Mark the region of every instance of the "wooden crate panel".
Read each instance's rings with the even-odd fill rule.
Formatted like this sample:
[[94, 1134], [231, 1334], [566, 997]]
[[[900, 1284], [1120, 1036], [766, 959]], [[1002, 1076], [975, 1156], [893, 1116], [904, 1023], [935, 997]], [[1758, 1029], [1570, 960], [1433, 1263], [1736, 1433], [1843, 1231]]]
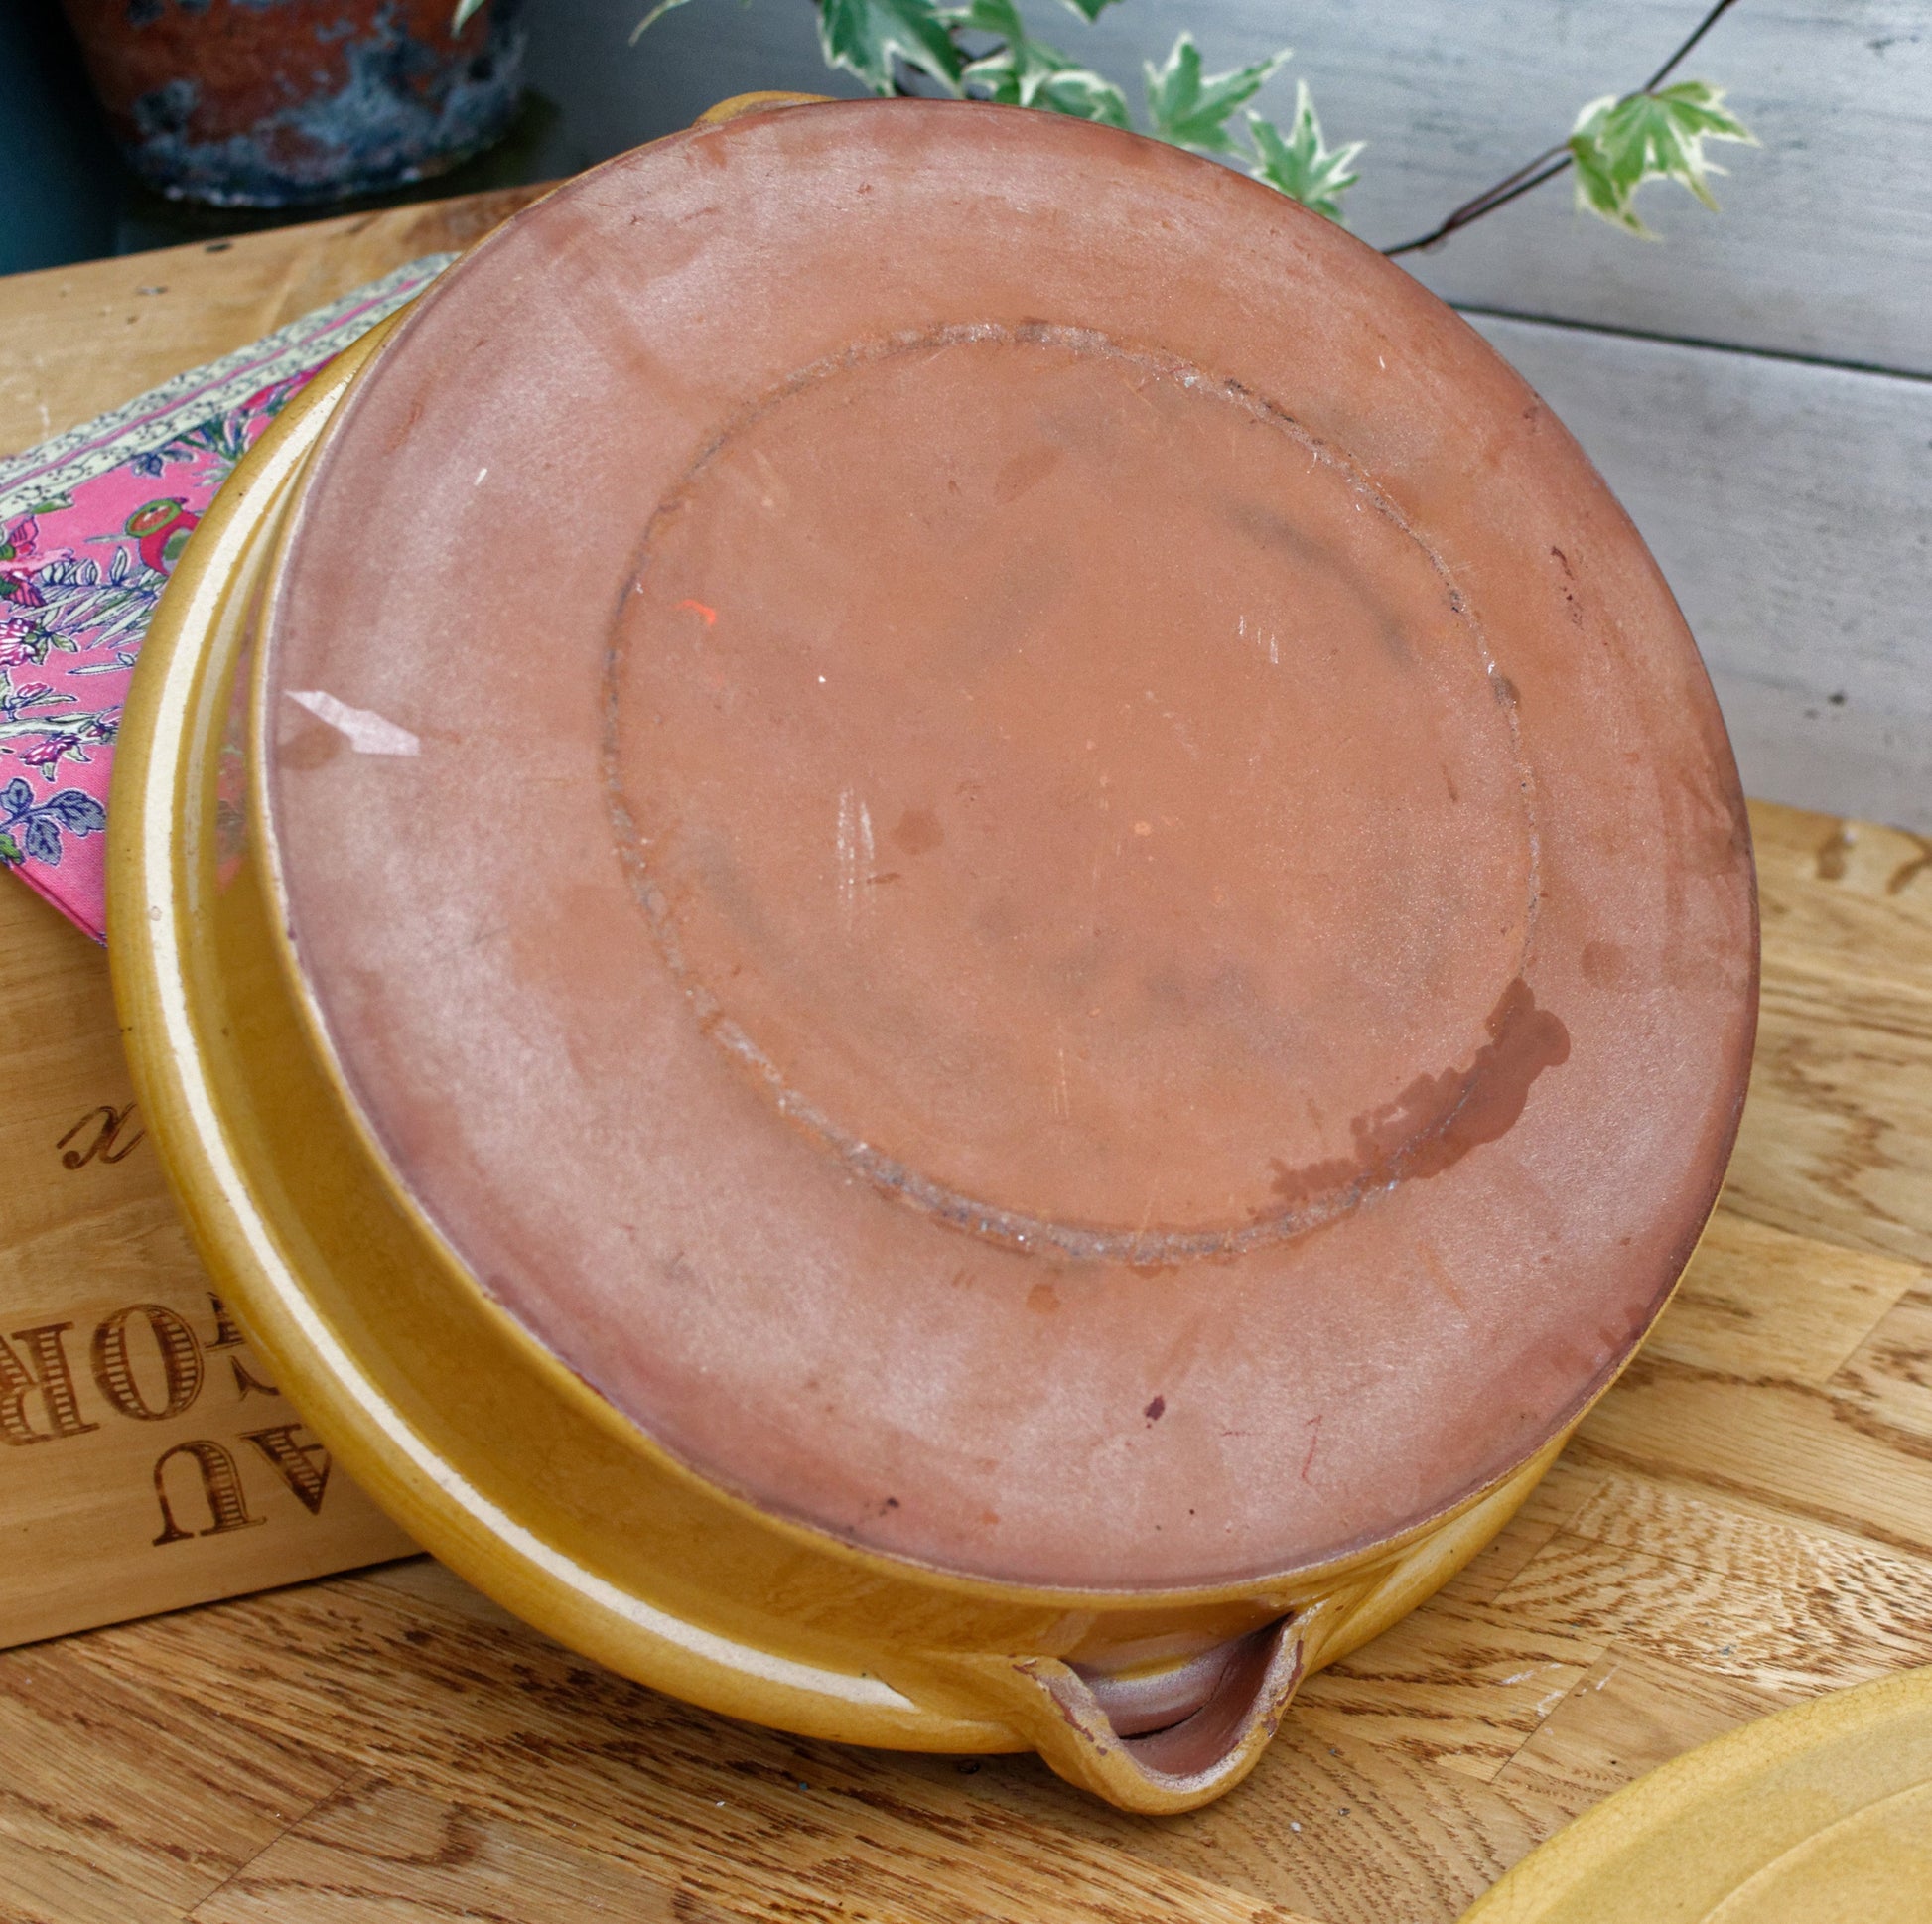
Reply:
[[0, 1646], [409, 1554], [415, 1547], [343, 1475], [274, 1385], [237, 1322], [212, 1292], [182, 1228], [129, 1085], [104, 953], [15, 882], [0, 884], [0, 996], [9, 1014], [10, 1040], [0, 1063]]

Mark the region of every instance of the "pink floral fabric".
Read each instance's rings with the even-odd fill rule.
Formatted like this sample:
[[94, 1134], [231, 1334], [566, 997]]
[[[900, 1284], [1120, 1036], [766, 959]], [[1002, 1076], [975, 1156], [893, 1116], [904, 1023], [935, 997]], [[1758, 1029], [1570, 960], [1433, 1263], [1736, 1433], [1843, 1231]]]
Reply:
[[222, 482], [292, 395], [333, 355], [419, 291], [452, 257], [428, 256], [216, 363], [192, 372], [26, 455], [0, 461], [0, 861], [97, 941], [105, 939], [104, 830], [114, 744], [125, 694], [149, 621], [180, 555]]

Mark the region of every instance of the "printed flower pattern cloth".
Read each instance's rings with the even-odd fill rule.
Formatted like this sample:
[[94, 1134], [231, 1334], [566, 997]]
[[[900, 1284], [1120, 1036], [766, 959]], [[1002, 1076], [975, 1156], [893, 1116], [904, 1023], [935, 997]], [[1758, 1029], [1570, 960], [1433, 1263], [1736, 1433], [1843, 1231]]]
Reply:
[[113, 751], [126, 691], [154, 609], [194, 529], [234, 467], [289, 399], [334, 355], [421, 291], [455, 256], [424, 256], [223, 359], [196, 369], [24, 455], [0, 460], [0, 868], [10, 869], [96, 941], [105, 940], [104, 828]]

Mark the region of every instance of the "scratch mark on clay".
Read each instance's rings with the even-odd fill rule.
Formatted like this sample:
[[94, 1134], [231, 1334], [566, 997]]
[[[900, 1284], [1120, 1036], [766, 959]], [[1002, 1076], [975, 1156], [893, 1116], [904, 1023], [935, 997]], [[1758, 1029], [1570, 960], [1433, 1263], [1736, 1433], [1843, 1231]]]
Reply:
[[488, 472], [487, 465], [480, 467], [472, 486], [481, 486]]
[[1427, 1239], [1418, 1242], [1418, 1252], [1431, 1280], [1451, 1304], [1465, 1322], [1468, 1318], [1467, 1305], [1457, 1290], [1439, 1253]]
[[781, 480], [768, 456], [761, 451], [754, 450], [753, 459], [763, 484], [759, 497], [760, 505], [765, 511], [776, 511], [789, 504], [789, 490]]
[[323, 690], [288, 690], [288, 698], [342, 734], [355, 753], [379, 756], [415, 756], [420, 754], [420, 740], [415, 734], [372, 711], [350, 706]]
[[1305, 1421], [1305, 1426], [1311, 1432], [1300, 1472], [1300, 1480], [1305, 1484], [1309, 1483], [1311, 1470], [1319, 1443], [1322, 1415], [1318, 1413]]
[[876, 864], [875, 838], [869, 807], [852, 789], [840, 792], [836, 837], [839, 897], [846, 925], [850, 931], [862, 904], [869, 905], [870, 898], [861, 894], [861, 878], [874, 872]]
[[[1271, 632], [1264, 637], [1258, 627], [1254, 639], [1257, 646], [1265, 649], [1271, 665], [1279, 666], [1280, 656], [1278, 636]], [[1238, 633], [1243, 639], [1249, 638], [1245, 615], [1238, 618], [1237, 625]]]
[[716, 609], [688, 596], [675, 605], [677, 610], [690, 610], [698, 614], [707, 628], [715, 627], [718, 617]]

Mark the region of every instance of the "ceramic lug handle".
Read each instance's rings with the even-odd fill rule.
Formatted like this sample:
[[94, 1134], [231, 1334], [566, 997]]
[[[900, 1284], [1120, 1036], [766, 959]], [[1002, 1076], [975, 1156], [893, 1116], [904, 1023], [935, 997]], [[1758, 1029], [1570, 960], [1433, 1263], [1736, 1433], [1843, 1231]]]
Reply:
[[905, 1681], [927, 1701], [1005, 1724], [1060, 1776], [1122, 1809], [1149, 1815], [1174, 1814], [1204, 1805], [1237, 1784], [1259, 1761], [1305, 1676], [1321, 1662], [1346, 1611], [1340, 1598], [1323, 1598], [1173, 1665], [1116, 1673], [1051, 1657], [975, 1655], [934, 1658], [922, 1678]]
[[[1025, 1732], [1056, 1773], [1126, 1809], [1158, 1815], [1190, 1809], [1221, 1795], [1251, 1771], [1270, 1742], [1307, 1670], [1307, 1614], [1296, 1614], [1227, 1644], [1173, 1670], [1138, 1677], [1108, 1677], [1053, 1660], [1023, 1660], [1012, 1666], [1016, 1680], [1023, 1680], [1008, 1713], [1020, 1717], [1019, 1701], [1031, 1690]], [[1176, 1720], [1167, 1720], [1191, 1696], [1197, 1705]]]

